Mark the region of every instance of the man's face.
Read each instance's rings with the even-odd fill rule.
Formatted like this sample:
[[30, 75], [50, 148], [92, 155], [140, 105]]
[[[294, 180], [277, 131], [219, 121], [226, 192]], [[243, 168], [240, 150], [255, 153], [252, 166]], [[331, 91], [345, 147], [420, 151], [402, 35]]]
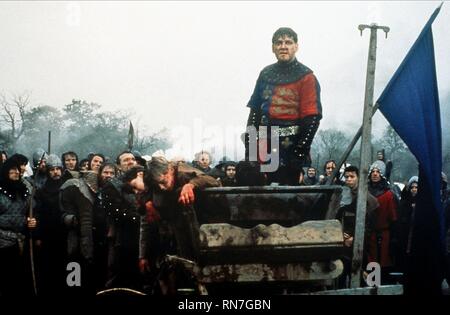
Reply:
[[80, 171], [87, 171], [88, 169], [88, 163], [90, 162], [86, 161], [84, 162], [80, 165]]
[[159, 188], [163, 191], [172, 191], [175, 185], [175, 181], [174, 170], [172, 167], [169, 167], [169, 169], [167, 173], [160, 176], [157, 184]]
[[411, 196], [414, 197], [417, 195], [418, 191], [418, 185], [417, 183], [413, 183], [412, 185], [411, 183], [410, 193], [411, 191]]
[[77, 163], [77, 160], [75, 156], [73, 155], [66, 155], [64, 158], [64, 162], [65, 168], [71, 171], [74, 171], [76, 167]]
[[331, 162], [327, 163], [326, 166], [325, 171], [326, 169], [326, 174], [327, 176], [331, 176], [333, 171], [336, 166], [335, 163]]
[[137, 165], [136, 159], [135, 158], [133, 154], [129, 153], [123, 153], [119, 158], [120, 163], [119, 166], [122, 171], [125, 172], [133, 167]]
[[203, 168], [208, 168], [210, 164], [210, 158], [208, 154], [204, 153], [200, 155], [198, 163]]
[[272, 50], [276, 57], [278, 61], [283, 62], [289, 62], [295, 58], [295, 55], [298, 49], [298, 44], [294, 42], [292, 38], [285, 35], [280, 37], [272, 44]]
[[145, 192], [145, 185], [143, 179], [144, 173], [142, 172], [138, 172], [136, 178], [135, 178], [129, 182], [130, 185], [133, 189], [135, 193]]
[[352, 189], [353, 189], [357, 188], [358, 184], [358, 177], [356, 173], [357, 172], [345, 172], [344, 176], [345, 180], [345, 185]]
[[38, 170], [41, 172], [45, 172], [46, 170], [46, 161], [47, 160], [43, 159], [40, 162], [39, 166], [38, 164]]
[[236, 171], [235, 166], [228, 166], [226, 169], [226, 176], [229, 178], [234, 178], [236, 173]]
[[104, 167], [100, 175], [101, 182], [104, 183], [110, 179], [115, 177], [115, 172], [114, 168], [110, 167], [111, 166], [107, 166], [105, 167]]
[[373, 169], [370, 176], [371, 180], [371, 181], [375, 183], [380, 181], [381, 179], [381, 175], [379, 170], [377, 169]]
[[8, 176], [11, 181], [18, 181], [20, 178], [20, 173], [18, 169], [19, 168], [14, 167], [9, 170]]
[[307, 172], [307, 176], [310, 178], [312, 178], [316, 176], [316, 170], [313, 168], [308, 168]]
[[57, 167], [53, 167], [49, 169], [49, 175], [51, 179], [56, 180], [60, 179], [62, 174], [61, 168]]
[[103, 158], [99, 156], [94, 156], [91, 161], [91, 170], [97, 172], [98, 172], [100, 167], [103, 163]]

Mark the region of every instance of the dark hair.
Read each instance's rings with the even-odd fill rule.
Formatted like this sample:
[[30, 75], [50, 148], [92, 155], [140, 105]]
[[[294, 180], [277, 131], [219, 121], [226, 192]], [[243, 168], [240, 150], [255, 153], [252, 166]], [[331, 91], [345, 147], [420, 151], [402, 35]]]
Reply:
[[88, 161], [89, 161], [88, 166], [88, 170], [91, 170], [91, 163], [94, 157], [97, 156], [101, 157], [103, 160], [102, 164], [104, 163], [106, 159], [105, 158], [103, 154], [97, 153], [95, 153], [91, 155]]
[[332, 164], [333, 162], [336, 168], [336, 165], [337, 167], [336, 162], [335, 160], [329, 160], [325, 162], [323, 167], [323, 171], [326, 172], [326, 165], [332, 162]]
[[358, 177], [359, 175], [359, 170], [356, 166], [350, 165], [351, 166], [347, 166], [344, 170], [344, 175], [347, 172], [355, 172]]
[[273, 45], [279, 37], [283, 37], [284, 36], [292, 38], [296, 44], [298, 41], [297, 33], [290, 28], [286, 27], [282, 27], [275, 31], [275, 33], [273, 34], [272, 41]]
[[108, 167], [113, 168], [115, 174], [117, 177], [118, 172], [118, 168], [116, 164], [114, 163], [108, 162], [106, 162], [102, 164], [99, 169], [99, 174], [98, 172], [99, 176], [102, 172], [104, 168]]
[[8, 158], [2, 165], [0, 169], [0, 185], [3, 189], [3, 193], [7, 191], [10, 195], [8, 197], [15, 201], [18, 197], [25, 200], [29, 192], [26, 186], [20, 179], [17, 181], [11, 181], [9, 178], [9, 171], [12, 169], [16, 169], [20, 172], [20, 165], [17, 160], [18, 159], [14, 159]]
[[226, 171], [228, 167], [231, 166], [235, 167], [236, 169], [237, 163], [233, 161], [226, 161], [224, 164], [224, 168]]
[[66, 151], [68, 152], [64, 152], [61, 156], [61, 160], [64, 167], [64, 169], [66, 169], [65, 160], [66, 156], [68, 156], [70, 155], [75, 157], [76, 161], [75, 171], [79, 169], [79, 160], [78, 156], [75, 152], [71, 151]]
[[68, 152], [64, 152], [61, 156], [61, 159], [64, 165], [65, 159], [65, 157], [69, 155], [75, 156], [77, 163], [78, 165], [79, 160], [78, 155], [73, 151], [66, 151]]
[[21, 154], [15, 153], [17, 154], [12, 155], [9, 159], [16, 162], [16, 164], [20, 166], [21, 165], [26, 165], [28, 162], [29, 161], [27, 157]]
[[81, 168], [81, 167], [84, 163], [88, 162], [89, 165], [89, 159], [85, 158], [81, 160], [80, 160], [78, 164], [79, 168]]
[[8, 181], [9, 179], [9, 172], [10, 170], [15, 168], [20, 171], [20, 165], [16, 159], [12, 159], [10, 158], [5, 161], [0, 169], [0, 181]]
[[122, 181], [125, 183], [127, 183], [136, 178], [138, 173], [141, 172], [145, 172], [145, 168], [141, 166], [134, 166], [125, 172], [122, 176]]
[[120, 165], [120, 157], [124, 154], [128, 153], [133, 155], [136, 159], [136, 157], [132, 151], [128, 150], [125, 150], [123, 151], [117, 155], [116, 160], [116, 164], [119, 165]]

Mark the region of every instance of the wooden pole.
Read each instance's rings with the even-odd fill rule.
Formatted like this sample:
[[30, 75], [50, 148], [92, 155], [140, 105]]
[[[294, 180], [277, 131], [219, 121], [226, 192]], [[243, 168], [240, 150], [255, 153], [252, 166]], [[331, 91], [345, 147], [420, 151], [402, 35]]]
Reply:
[[48, 152], [47, 152], [50, 156], [51, 152], [51, 131], [48, 131]]
[[351, 278], [351, 287], [356, 288], [360, 286], [365, 235], [365, 223], [368, 185], [368, 169], [371, 162], [371, 135], [373, 107], [373, 100], [375, 75], [377, 40], [377, 29], [383, 29], [387, 35], [389, 28], [374, 24], [369, 25], [359, 25], [358, 29], [362, 32], [366, 27], [371, 29], [370, 38], [365, 93], [361, 142], [361, 158], [359, 172], [358, 189], [355, 231], [353, 243], [352, 273]]

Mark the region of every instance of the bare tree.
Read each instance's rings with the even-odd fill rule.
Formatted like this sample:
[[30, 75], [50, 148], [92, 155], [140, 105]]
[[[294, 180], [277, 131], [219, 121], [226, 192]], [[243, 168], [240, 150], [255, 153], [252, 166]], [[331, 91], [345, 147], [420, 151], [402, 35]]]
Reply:
[[326, 159], [339, 159], [346, 148], [350, 141], [349, 137], [343, 132], [339, 130], [335, 129], [328, 129], [324, 130], [320, 130], [317, 134], [316, 140], [318, 148], [318, 152], [320, 152], [320, 156]]
[[387, 155], [388, 155], [389, 159], [393, 160], [397, 157], [405, 153], [407, 149], [405, 144], [398, 134], [397, 134], [390, 124], [389, 126], [388, 124], [379, 143], [380, 147], [385, 149]]
[[26, 113], [29, 107], [31, 95], [31, 93], [26, 91], [20, 94], [12, 94], [8, 99], [4, 94], [0, 94], [0, 104], [2, 111], [0, 118], [0, 129], [2, 134], [2, 138], [5, 139], [5, 146], [11, 150], [15, 150], [16, 144], [24, 132], [25, 128]]
[[[391, 181], [403, 181], [408, 180], [409, 177], [417, 174], [417, 162], [415, 158], [411, 153], [408, 148], [400, 137], [392, 127], [389, 124], [384, 131], [382, 137], [373, 143], [373, 147], [377, 149], [372, 153], [376, 154], [376, 150], [385, 149], [385, 156], [386, 160], [391, 160], [393, 164], [391, 175]], [[376, 155], [372, 158], [376, 159]]]

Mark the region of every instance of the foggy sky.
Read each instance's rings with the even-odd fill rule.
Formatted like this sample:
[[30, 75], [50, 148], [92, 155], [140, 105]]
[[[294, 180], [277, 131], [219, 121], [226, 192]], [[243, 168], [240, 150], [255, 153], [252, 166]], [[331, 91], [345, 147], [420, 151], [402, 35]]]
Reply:
[[[273, 31], [282, 26], [292, 27], [299, 34], [299, 51], [296, 57], [314, 71], [321, 85], [323, 113], [321, 129], [335, 127], [354, 133], [362, 122], [362, 117], [369, 37], [369, 29], [360, 36], [358, 25], [375, 23], [387, 26], [391, 29], [387, 39], [379, 31], [378, 40], [375, 101], [397, 68], [435, 8], [439, 5], [439, 1], [359, 2], [355, 1], [343, 2], [271, 2], [265, 1], [235, 2], [141, 2], [75, 2], [0, 2], [0, 89], [2, 93], [31, 91], [34, 105], [44, 104], [61, 108], [75, 98], [104, 105], [105, 109], [118, 110], [125, 109], [134, 113], [133, 120], [142, 132], [153, 132], [165, 127], [171, 128], [183, 126], [193, 129], [199, 122], [204, 127], [241, 128], [243, 132], [248, 112], [247, 105], [260, 69], [276, 61], [270, 47]], [[450, 31], [450, 3], [445, 3], [433, 25], [438, 82], [442, 108], [450, 89]], [[374, 119], [374, 133], [379, 134], [386, 122], [379, 112]]]

